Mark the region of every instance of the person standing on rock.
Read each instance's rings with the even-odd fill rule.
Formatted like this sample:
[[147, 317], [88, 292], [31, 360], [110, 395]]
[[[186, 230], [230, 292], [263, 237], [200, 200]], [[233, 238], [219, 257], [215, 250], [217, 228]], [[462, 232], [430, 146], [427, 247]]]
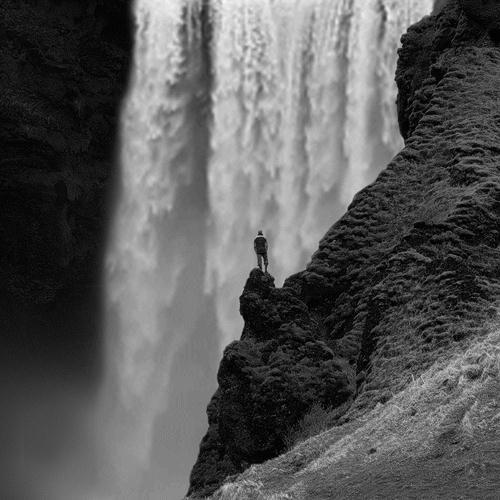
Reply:
[[256, 253], [257, 257], [258, 268], [262, 271], [262, 263], [264, 263], [265, 271], [267, 274], [268, 262], [268, 254], [267, 256], [268, 248], [268, 244], [266, 239], [263, 234], [263, 231], [259, 230], [257, 236], [254, 241], [254, 249]]

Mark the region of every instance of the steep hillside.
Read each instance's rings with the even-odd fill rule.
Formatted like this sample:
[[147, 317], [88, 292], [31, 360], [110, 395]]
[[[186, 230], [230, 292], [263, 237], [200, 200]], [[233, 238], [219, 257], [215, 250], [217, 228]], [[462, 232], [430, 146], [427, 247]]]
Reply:
[[106, 221], [106, 199], [110, 193], [120, 101], [128, 76], [132, 34], [128, 1], [38, 0], [3, 0], [0, 10], [0, 151], [0, 202], [2, 209], [0, 216], [0, 325], [2, 332], [2, 367], [7, 362], [25, 367], [20, 358], [28, 357], [30, 362], [51, 359], [73, 372], [93, 372], [98, 364], [99, 306], [98, 292], [101, 252]]
[[290, 452], [262, 465], [253, 466], [236, 479], [228, 481], [212, 498], [219, 500], [249, 499], [256, 500], [272, 500], [389, 499], [497, 499], [500, 485], [500, 404], [499, 335], [497, 331], [474, 343], [465, 353], [426, 372], [384, 405], [379, 405], [363, 417], [333, 428], [297, 446]]
[[[281, 289], [275, 289], [271, 278], [253, 270], [240, 301], [245, 326], [241, 340], [227, 347], [218, 374], [219, 387], [208, 408], [209, 430], [200, 447], [200, 455], [192, 473], [190, 494], [196, 498], [211, 494], [229, 476], [286, 451], [291, 430], [315, 403], [340, 410], [333, 414], [337, 425], [328, 433], [263, 466], [254, 468], [218, 492], [217, 498], [289, 498], [335, 498], [364, 498], [373, 486], [368, 478], [380, 478], [374, 491], [378, 498], [398, 497], [394, 485], [416, 488], [401, 495], [431, 497], [434, 488], [448, 498], [461, 485], [455, 476], [474, 458], [498, 452], [497, 444], [483, 450], [487, 439], [498, 443], [497, 421], [498, 335], [488, 334], [496, 317], [500, 286], [500, 182], [498, 166], [500, 162], [500, 55], [497, 25], [500, 20], [497, 1], [482, 2], [482, 10], [467, 1], [450, 0], [436, 16], [422, 20], [404, 36], [397, 74], [399, 120], [406, 147], [371, 186], [358, 193], [345, 216], [327, 232], [306, 270], [289, 278]], [[483, 459], [470, 477], [484, 477], [483, 492], [490, 492], [499, 468], [495, 461], [488, 470]], [[444, 468], [435, 474], [432, 463]]]

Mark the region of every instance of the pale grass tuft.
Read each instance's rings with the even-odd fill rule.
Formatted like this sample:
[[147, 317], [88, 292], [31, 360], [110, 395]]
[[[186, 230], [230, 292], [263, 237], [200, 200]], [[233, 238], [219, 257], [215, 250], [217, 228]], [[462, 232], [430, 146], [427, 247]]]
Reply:
[[461, 421], [461, 428], [463, 432], [467, 437], [471, 438], [473, 437], [476, 426], [474, 422], [474, 416], [473, 418], [474, 413], [477, 409], [477, 400], [472, 406], [465, 414]]
[[232, 500], [238, 498], [253, 498], [258, 499], [263, 486], [263, 482], [244, 479], [235, 483], [228, 483], [223, 485], [215, 494], [213, 498], [217, 500]]
[[259, 481], [255, 481], [248, 479], [243, 479], [237, 482], [225, 484], [216, 492], [212, 498], [214, 500], [236, 500], [240, 499], [255, 500], [293, 500], [292, 494], [286, 493], [274, 493], [266, 494], [263, 490], [263, 483]]

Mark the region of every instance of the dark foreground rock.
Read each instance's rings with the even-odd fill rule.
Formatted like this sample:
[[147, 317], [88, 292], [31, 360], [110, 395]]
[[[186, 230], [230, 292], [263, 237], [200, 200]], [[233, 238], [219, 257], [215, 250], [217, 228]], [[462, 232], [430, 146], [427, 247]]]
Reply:
[[[406, 146], [374, 183], [358, 194], [344, 217], [327, 232], [306, 270], [288, 279], [282, 289], [275, 289], [270, 278], [253, 271], [241, 299], [241, 310], [245, 323], [242, 339], [226, 348], [219, 372], [219, 388], [208, 408], [209, 430], [201, 445], [199, 458], [192, 472], [190, 495], [200, 498], [213, 492], [228, 477], [283, 451], [283, 431], [296, 423], [314, 402], [335, 406], [351, 400], [353, 405], [338, 423], [350, 426], [378, 405], [386, 403], [439, 360], [446, 360], [483, 336], [496, 315], [500, 288], [500, 180], [498, 174], [500, 143], [500, 51], [494, 28], [496, 2], [489, 2], [486, 16], [470, 15], [469, 2], [449, 1], [437, 15], [414, 26], [404, 37], [397, 74], [399, 119]], [[330, 492], [297, 498], [330, 498]]]

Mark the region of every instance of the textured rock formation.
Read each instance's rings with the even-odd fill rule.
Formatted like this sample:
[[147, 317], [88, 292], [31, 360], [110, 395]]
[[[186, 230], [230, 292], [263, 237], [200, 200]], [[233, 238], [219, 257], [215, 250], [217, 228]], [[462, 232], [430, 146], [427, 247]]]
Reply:
[[461, 0], [461, 4], [465, 12], [470, 19], [476, 22], [493, 37], [498, 37], [498, 30], [500, 30], [500, 0]]
[[315, 402], [334, 408], [352, 397], [355, 388], [347, 375], [349, 371], [345, 361], [336, 356], [322, 339], [321, 326], [292, 287], [276, 289], [272, 278], [255, 268], [250, 275], [240, 300], [240, 310], [246, 324], [241, 341], [232, 343], [225, 351], [218, 375], [219, 387], [208, 408], [210, 428], [201, 445], [201, 456], [192, 473], [192, 489], [202, 496], [215, 490], [223, 477], [240, 472], [249, 465], [274, 457], [285, 450], [285, 438], [295, 424]]
[[0, 216], [0, 323], [2, 331], [2, 354], [17, 364], [20, 352], [59, 357], [72, 371], [78, 365], [90, 366], [97, 360], [99, 263], [104, 234], [106, 203], [112, 172], [119, 103], [128, 75], [131, 29], [127, 0], [106, 1], [102, 0], [57, 2], [49, 0], [25, 1], [3, 0], [0, 19], [0, 111], [2, 118], [0, 125], [0, 204], [2, 208]]
[[486, 17], [469, 16], [469, 2], [450, 1], [435, 17], [425, 19], [404, 35], [397, 76], [400, 91], [398, 105], [401, 130], [407, 145], [373, 184], [358, 194], [344, 217], [327, 232], [306, 270], [288, 279], [281, 290], [273, 288], [271, 280], [253, 271], [241, 299], [241, 312], [246, 323], [241, 340], [226, 348], [219, 373], [219, 388], [209, 407], [209, 431], [201, 445], [199, 459], [192, 472], [190, 493], [196, 498], [212, 492], [227, 476], [245, 469], [250, 463], [262, 461], [283, 449], [283, 431], [296, 423], [314, 401], [335, 406], [347, 400], [353, 403], [339, 423], [354, 422], [378, 404], [386, 403], [438, 360], [446, 359], [482, 335], [496, 314], [500, 288], [500, 183], [497, 170], [500, 163], [500, 115], [496, 105], [500, 99], [500, 49], [493, 29], [496, 2], [489, 2]]

